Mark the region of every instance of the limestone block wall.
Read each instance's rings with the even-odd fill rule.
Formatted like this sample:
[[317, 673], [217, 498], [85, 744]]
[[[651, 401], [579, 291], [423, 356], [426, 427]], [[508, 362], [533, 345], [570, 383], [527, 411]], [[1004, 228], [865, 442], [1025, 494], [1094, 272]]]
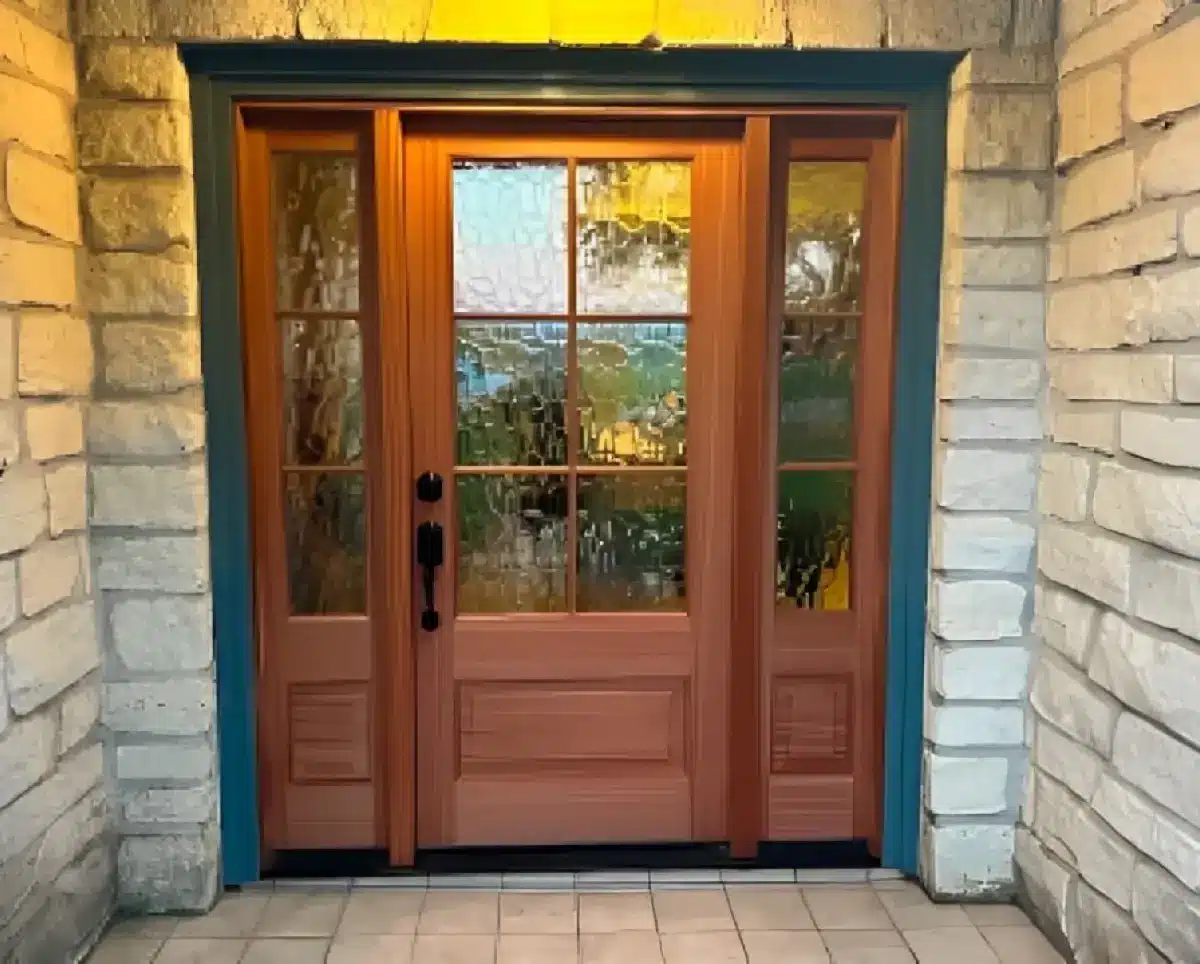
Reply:
[[74, 48], [68, 38], [68, 5], [50, 0], [31, 4], [0, 1], [0, 961], [67, 961], [88, 944], [106, 919], [114, 902], [114, 846], [98, 726], [102, 659], [98, 639], [89, 557], [84, 422], [93, 373], [92, 338], [77, 286], [81, 242], [73, 119], [77, 90]]
[[1060, 118], [1047, 332], [1050, 394], [1040, 487], [1038, 625], [1045, 642], [1033, 674], [1034, 765], [1018, 843], [1019, 865], [1030, 895], [1048, 923], [1067, 938], [1081, 961], [1159, 962], [1200, 960], [1200, 460], [1200, 228], [1200, 9], [1162, 0], [1065, 4], [1058, 56]]
[[1039, 452], [1044, 252], [1048, 213], [1054, 4], [1047, 0], [631, 0], [614, 6], [576, 0], [501, 5], [485, 0], [77, 0], [75, 15], [80, 51], [79, 155], [86, 263], [84, 293], [97, 349], [95, 401], [88, 425], [93, 543], [106, 661], [104, 720], [114, 746], [121, 900], [128, 906], [155, 909], [204, 907], [217, 887], [216, 751], [204, 438], [187, 83], [174, 48], [178, 40], [436, 40], [585, 43], [739, 44], [975, 50], [956, 81], [951, 135], [941, 416], [928, 450], [899, 456], [935, 459], [938, 476], [931, 601], [923, 862], [926, 878], [937, 893], [984, 895], [1011, 889], [1014, 830], [1025, 761], [1024, 693], [1032, 605], [1033, 501]]

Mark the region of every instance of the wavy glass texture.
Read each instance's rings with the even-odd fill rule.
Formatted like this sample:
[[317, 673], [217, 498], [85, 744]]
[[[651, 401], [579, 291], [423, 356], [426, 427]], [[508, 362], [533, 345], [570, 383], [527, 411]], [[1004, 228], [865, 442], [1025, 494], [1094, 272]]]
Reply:
[[844, 461], [854, 458], [854, 392], [858, 348], [856, 319], [808, 317], [784, 319], [781, 349], [777, 454], [779, 463], [811, 461]]
[[333, 614], [360, 614], [366, 611], [366, 506], [363, 476], [357, 473], [284, 472], [285, 508], [289, 586], [292, 612], [298, 615]]
[[861, 245], [867, 170], [863, 162], [794, 161], [789, 164], [787, 225], [785, 259], [785, 312], [792, 313], [857, 312], [860, 308], [862, 256]]
[[498, 475], [461, 475], [457, 477], [458, 537], [458, 613], [511, 613], [556, 612], [566, 611], [567, 482], [563, 476]]
[[561, 314], [567, 311], [567, 167], [565, 162], [455, 160], [452, 171], [454, 262], [454, 311], [464, 314]]
[[276, 237], [277, 308], [281, 311], [357, 311], [359, 307], [359, 280], [360, 256], [357, 161], [351, 156], [286, 152], [274, 154], [273, 206]]
[[364, 426], [361, 336], [357, 322], [348, 320], [305, 320], [287, 319], [282, 322], [282, 351], [284, 382], [284, 462], [288, 465], [347, 465], [359, 462], [363, 458]]
[[776, 596], [778, 604], [817, 610], [845, 610], [850, 608], [852, 515], [854, 473], [846, 471], [785, 471], [778, 474]]
[[685, 564], [686, 476], [672, 473], [637, 474], [633, 475], [611, 474], [578, 478], [578, 518], [579, 522], [577, 607], [579, 611], [604, 612], [629, 611], [680, 611], [686, 609]]
[[586, 464], [629, 464], [686, 465], [687, 412], [686, 401], [686, 367], [687, 327], [680, 323], [651, 322], [628, 324], [578, 324], [576, 342], [578, 381], [580, 443], [579, 458]]
[[514, 465], [533, 466], [566, 464], [566, 376], [567, 324], [558, 322], [518, 323], [460, 322], [456, 326], [457, 430], [456, 446], [458, 465]]
[[687, 313], [689, 309], [689, 285], [691, 210], [691, 164], [677, 161], [611, 161], [579, 164], [577, 170], [577, 309], [580, 313], [650, 315]]

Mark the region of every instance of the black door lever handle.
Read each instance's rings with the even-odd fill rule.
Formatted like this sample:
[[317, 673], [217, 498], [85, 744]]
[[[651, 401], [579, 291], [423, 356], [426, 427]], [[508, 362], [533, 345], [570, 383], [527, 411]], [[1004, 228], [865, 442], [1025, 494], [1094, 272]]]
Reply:
[[436, 608], [435, 594], [436, 570], [443, 564], [444, 552], [444, 543], [443, 528], [439, 523], [426, 521], [420, 524], [417, 529], [416, 550], [418, 564], [422, 570], [422, 581], [424, 600], [424, 606], [421, 616], [421, 629], [431, 632], [438, 630], [440, 622], [439, 614]]

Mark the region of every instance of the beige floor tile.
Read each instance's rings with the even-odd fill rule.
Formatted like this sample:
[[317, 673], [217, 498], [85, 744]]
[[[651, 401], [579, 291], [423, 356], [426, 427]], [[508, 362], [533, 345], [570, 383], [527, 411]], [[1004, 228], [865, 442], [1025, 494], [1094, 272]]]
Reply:
[[158, 938], [164, 940], [173, 935], [181, 919], [175, 917], [154, 915], [150, 916], [125, 918], [114, 921], [108, 930], [106, 936], [110, 938]]
[[979, 928], [980, 932], [999, 958], [1001, 964], [1064, 964], [1064, 959], [1041, 933], [1031, 925], [1023, 927], [1003, 926], [983, 926]]
[[1010, 904], [970, 904], [963, 907], [969, 919], [978, 927], [1032, 926], [1030, 920], [1020, 907]]
[[665, 934], [661, 937], [663, 953], [666, 964], [746, 964], [747, 958], [741, 941], [736, 932], [693, 932]]
[[349, 898], [338, 929], [338, 935], [410, 935], [415, 933], [420, 912], [425, 895], [423, 891], [382, 890], [354, 892]]
[[286, 893], [273, 895], [269, 900], [256, 928], [256, 937], [331, 937], [337, 929], [346, 901], [345, 894], [329, 893]]
[[269, 901], [269, 896], [261, 894], [231, 894], [223, 897], [207, 915], [180, 919], [173, 935], [177, 937], [198, 938], [206, 937], [221, 938], [248, 937], [254, 934]]
[[498, 932], [499, 910], [499, 893], [494, 891], [478, 892], [462, 891], [450, 892], [428, 891], [418, 923], [418, 934], [467, 935], [494, 935]]
[[336, 937], [330, 947], [325, 964], [411, 964], [414, 936], [407, 935], [348, 934]]
[[828, 964], [829, 956], [819, 934], [813, 931], [799, 933], [794, 931], [744, 931], [742, 937], [749, 964]]
[[838, 952], [854, 950], [869, 949], [907, 948], [907, 946], [901, 934], [893, 929], [885, 930], [853, 930], [821, 932], [821, 936], [828, 948], [832, 951]]
[[731, 889], [727, 894], [737, 925], [741, 930], [768, 931], [812, 930], [815, 926], [798, 888], [749, 887]]
[[497, 964], [576, 964], [578, 957], [578, 937], [574, 934], [501, 934], [498, 945]]
[[302, 938], [262, 938], [250, 940], [240, 964], [324, 964], [329, 943], [328, 939]]
[[413, 951], [413, 964], [494, 964], [496, 955], [496, 937], [492, 935], [480, 935], [446, 934], [426, 935], [418, 934]]
[[919, 964], [999, 964], [999, 959], [978, 931], [973, 928], [951, 927], [927, 929], [903, 932]]
[[244, 938], [177, 938], [168, 939], [155, 960], [155, 964], [239, 964], [247, 943]]
[[656, 932], [626, 931], [621, 933], [583, 934], [580, 938], [580, 964], [663, 964], [659, 938]]
[[648, 892], [638, 893], [583, 893], [579, 895], [579, 931], [585, 934], [601, 934], [628, 931], [654, 931], [656, 927], [652, 903]]
[[880, 891], [878, 896], [897, 928], [903, 931], [944, 927], [970, 927], [972, 923], [960, 905], [934, 903], [920, 887], [912, 886], [904, 889]]
[[500, 932], [508, 934], [553, 935], [576, 934], [578, 930], [576, 894], [571, 893], [502, 893], [500, 899]]
[[163, 939], [148, 937], [106, 937], [88, 959], [88, 964], [149, 964], [163, 945]]
[[723, 890], [693, 890], [689, 891], [660, 891], [652, 894], [655, 914], [660, 934], [671, 934], [733, 930], [735, 926], [727, 898]]
[[915, 959], [911, 951], [905, 947], [887, 947], [871, 948], [849, 948], [830, 952], [831, 956], [831, 964], [914, 964]]
[[870, 887], [850, 888], [804, 888], [802, 892], [816, 926], [822, 930], [866, 930], [889, 929], [894, 925], [880, 901], [880, 895]]

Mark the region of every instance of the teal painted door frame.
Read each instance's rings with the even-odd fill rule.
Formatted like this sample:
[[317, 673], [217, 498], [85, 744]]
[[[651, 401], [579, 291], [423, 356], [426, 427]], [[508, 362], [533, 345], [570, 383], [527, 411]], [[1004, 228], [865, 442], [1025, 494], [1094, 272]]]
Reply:
[[948, 85], [959, 55], [887, 51], [834, 51], [521, 47], [459, 44], [183, 44], [181, 51], [191, 79], [204, 385], [207, 416], [214, 630], [216, 651], [223, 880], [232, 885], [259, 879], [259, 855], [250, 515], [235, 217], [233, 111], [238, 100], [356, 99], [676, 104], [863, 105], [906, 109], [894, 409], [891, 538], [885, 728], [883, 864], [912, 874], [918, 869], [925, 629]]

